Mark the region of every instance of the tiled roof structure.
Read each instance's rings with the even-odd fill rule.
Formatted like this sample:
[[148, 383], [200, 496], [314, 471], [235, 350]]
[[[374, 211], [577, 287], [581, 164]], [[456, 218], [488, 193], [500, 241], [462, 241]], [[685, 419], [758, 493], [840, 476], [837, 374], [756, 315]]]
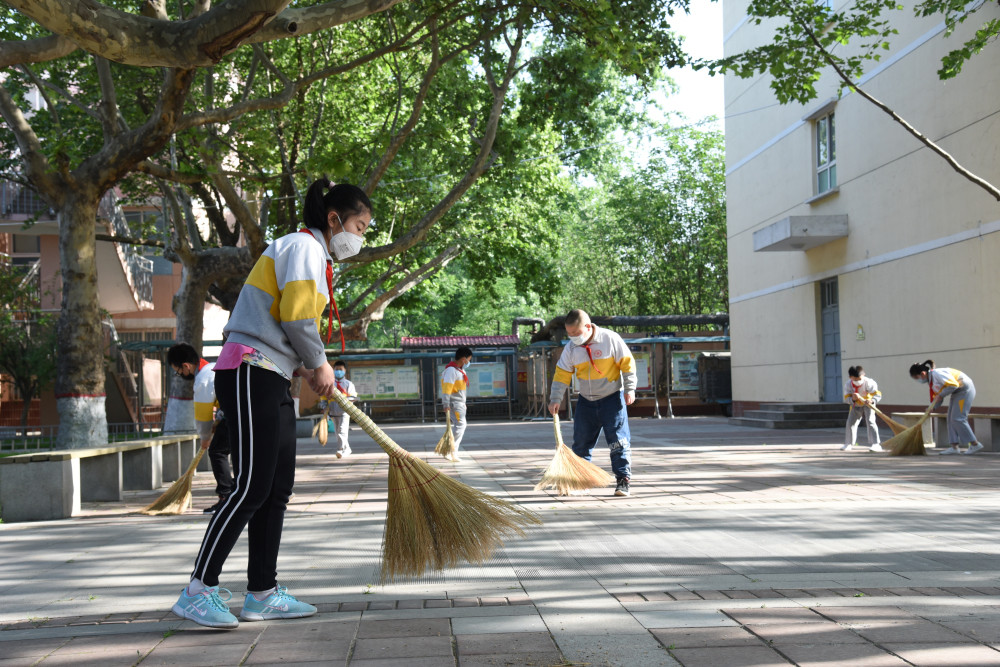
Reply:
[[492, 346], [517, 346], [520, 342], [519, 336], [511, 335], [501, 336], [450, 336], [428, 337], [402, 337], [401, 342], [401, 348], [443, 348], [463, 346], [473, 347]]

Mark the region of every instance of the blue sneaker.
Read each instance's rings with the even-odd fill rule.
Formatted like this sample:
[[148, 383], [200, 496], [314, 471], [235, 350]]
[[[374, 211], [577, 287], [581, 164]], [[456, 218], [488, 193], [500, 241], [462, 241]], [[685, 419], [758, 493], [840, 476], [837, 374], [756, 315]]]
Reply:
[[241, 619], [251, 621], [298, 618], [307, 617], [316, 614], [317, 608], [309, 604], [299, 601], [287, 592], [286, 588], [279, 585], [276, 590], [263, 601], [258, 601], [251, 593], [247, 593], [240, 615]]
[[[232, 596], [229, 590], [215, 586], [206, 588], [194, 595], [188, 595], [188, 588], [184, 588], [177, 602], [172, 608], [173, 613], [182, 618], [187, 619], [204, 626], [216, 628], [237, 628], [239, 624], [238, 619], [231, 613], [226, 603]], [[224, 592], [227, 597], [220, 597], [220, 591]]]

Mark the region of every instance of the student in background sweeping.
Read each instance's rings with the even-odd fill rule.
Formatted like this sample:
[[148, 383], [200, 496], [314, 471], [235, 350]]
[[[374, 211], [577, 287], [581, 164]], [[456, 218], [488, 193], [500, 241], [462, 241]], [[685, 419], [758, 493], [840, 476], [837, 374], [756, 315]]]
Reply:
[[290, 385], [292, 374], [303, 376], [318, 395], [331, 395], [336, 380], [318, 329], [322, 313], [333, 300], [331, 251], [339, 261], [358, 254], [372, 217], [372, 206], [364, 190], [348, 184], [333, 185], [324, 179], [310, 185], [303, 205], [306, 228], [274, 240], [257, 261], [244, 284], [225, 331], [229, 334], [215, 366], [218, 399], [229, 420], [236, 475], [235, 489], [209, 522], [188, 584], [171, 610], [177, 615], [208, 627], [235, 628], [240, 624], [226, 603], [229, 592], [218, 587], [222, 567], [246, 526], [248, 530], [247, 592], [239, 617], [249, 621], [307, 617], [316, 613], [316, 607], [297, 600], [277, 580], [277, 562], [285, 512], [295, 480], [296, 424]]
[[443, 410], [452, 412], [453, 422], [454, 450], [447, 458], [454, 462], [461, 461], [458, 452], [467, 424], [466, 392], [468, 385], [468, 378], [465, 370], [470, 364], [473, 353], [470, 347], [462, 346], [457, 349], [453, 360], [446, 365], [441, 377], [441, 396]]
[[[335, 400], [330, 407], [330, 419], [333, 423], [333, 429], [337, 436], [339, 448], [336, 453], [337, 458], [350, 455], [351, 451], [348, 440], [350, 423], [350, 417]], [[338, 391], [353, 402], [357, 402], [357, 391], [354, 384], [346, 377], [347, 368], [345, 361], [337, 360], [334, 364], [335, 385]], [[322, 400], [328, 400], [326, 396]]]
[[[207, 450], [216, 484], [215, 492], [218, 498], [217, 502], [202, 511], [206, 514], [214, 514], [232, 491], [234, 483], [230, 461], [231, 452], [227, 425], [222, 410], [215, 410], [218, 406], [215, 389], [215, 365], [201, 358], [193, 346], [187, 343], [178, 343], [167, 350], [167, 361], [178, 377], [194, 381], [193, 397], [195, 422], [202, 448]], [[212, 432], [213, 423], [217, 423], [214, 436]]]
[[[942, 455], [962, 454], [971, 455], [983, 449], [983, 445], [979, 443], [968, 422], [968, 418], [976, 395], [976, 390], [972, 379], [960, 370], [949, 368], [936, 368], [932, 360], [928, 360], [920, 364], [912, 364], [909, 371], [911, 378], [923, 384], [928, 384], [932, 411], [940, 407], [945, 397], [951, 396], [947, 416], [947, 423], [950, 446], [939, 453]], [[968, 448], [962, 452], [959, 446], [963, 443], [968, 443]]]
[[554, 415], [558, 413], [563, 396], [575, 373], [580, 394], [574, 415], [573, 452], [589, 461], [602, 428], [610, 450], [612, 469], [617, 479], [616, 496], [630, 496], [629, 484], [631, 476], [630, 432], [626, 407], [634, 402], [637, 380], [635, 359], [619, 334], [594, 325], [586, 312], [575, 308], [567, 314], [564, 326], [570, 341], [563, 350], [558, 361], [550, 392], [549, 412]]
[[858, 365], [848, 368], [849, 379], [844, 383], [844, 401], [851, 405], [845, 429], [845, 442], [841, 449], [848, 450], [857, 445], [857, 432], [859, 422], [863, 419], [866, 425], [868, 442], [870, 451], [877, 452], [882, 452], [880, 437], [873, 407], [881, 398], [881, 394], [875, 381], [871, 378], [867, 377], [862, 366]]

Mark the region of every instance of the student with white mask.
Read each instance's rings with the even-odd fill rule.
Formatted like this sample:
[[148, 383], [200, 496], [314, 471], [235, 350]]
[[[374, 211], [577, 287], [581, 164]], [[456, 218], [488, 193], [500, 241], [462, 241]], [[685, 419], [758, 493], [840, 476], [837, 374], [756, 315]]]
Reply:
[[[937, 368], [931, 359], [920, 364], [912, 364], [909, 370], [911, 378], [922, 384], [927, 384], [931, 403], [930, 409], [934, 410], [940, 407], [945, 397], [950, 396], [949, 406], [947, 414], [947, 424], [950, 446], [940, 452], [941, 456], [959, 454], [971, 455], [983, 449], [968, 422], [968, 418], [976, 395], [976, 388], [970, 376], [955, 368]], [[963, 443], [968, 443], [968, 448], [964, 451], [958, 446]]]
[[563, 350], [557, 363], [550, 393], [549, 411], [554, 415], [558, 413], [563, 396], [575, 373], [580, 394], [574, 415], [573, 450], [576, 455], [589, 461], [602, 428], [609, 447], [612, 469], [617, 479], [615, 496], [630, 496], [631, 462], [630, 432], [626, 407], [634, 402], [637, 380], [635, 360], [620, 334], [595, 326], [585, 311], [574, 309], [567, 314], [564, 324], [570, 342]]
[[[316, 613], [316, 607], [295, 599], [277, 580], [277, 561], [285, 512], [295, 479], [296, 425], [290, 382], [293, 375], [303, 376], [318, 395], [331, 395], [335, 388], [335, 375], [319, 332], [321, 314], [333, 300], [331, 247], [340, 260], [356, 252], [372, 217], [372, 204], [364, 191], [350, 184], [333, 185], [324, 178], [311, 184], [302, 209], [306, 228], [273, 240], [250, 272], [224, 331], [228, 335], [215, 366], [216, 396], [230, 423], [230, 438], [236, 481], [235, 488], [210, 519], [189, 582], [172, 608], [174, 614], [212, 628], [236, 628], [240, 624], [226, 603], [232, 594], [218, 586], [223, 565], [243, 532], [248, 527], [247, 592], [239, 618], [252, 621], [307, 617]], [[328, 319], [327, 343], [332, 333], [332, 314]], [[358, 240], [337, 236], [346, 233]]]
[[462, 461], [457, 453], [466, 429], [467, 423], [466, 393], [468, 385], [466, 370], [470, 364], [473, 353], [470, 347], [462, 346], [457, 349], [453, 361], [449, 362], [442, 373], [441, 382], [441, 392], [442, 406], [445, 411], [452, 413], [453, 421], [454, 450], [447, 458], [454, 462]]
[[865, 420], [869, 449], [873, 452], [882, 452], [880, 437], [873, 407], [881, 399], [882, 395], [874, 379], [867, 377], [862, 366], [851, 366], [848, 371], [849, 378], [844, 385], [844, 399], [850, 406], [845, 432], [845, 442], [841, 449], [849, 450], [857, 444], [857, 436], [858, 426], [861, 421]]

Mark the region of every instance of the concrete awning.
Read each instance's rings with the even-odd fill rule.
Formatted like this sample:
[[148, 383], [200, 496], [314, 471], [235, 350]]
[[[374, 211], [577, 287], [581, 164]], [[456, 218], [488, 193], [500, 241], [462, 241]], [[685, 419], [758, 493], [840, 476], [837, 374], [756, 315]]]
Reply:
[[811, 216], [789, 216], [753, 233], [754, 252], [769, 251], [804, 251], [847, 236], [848, 232], [848, 215], [813, 215]]

